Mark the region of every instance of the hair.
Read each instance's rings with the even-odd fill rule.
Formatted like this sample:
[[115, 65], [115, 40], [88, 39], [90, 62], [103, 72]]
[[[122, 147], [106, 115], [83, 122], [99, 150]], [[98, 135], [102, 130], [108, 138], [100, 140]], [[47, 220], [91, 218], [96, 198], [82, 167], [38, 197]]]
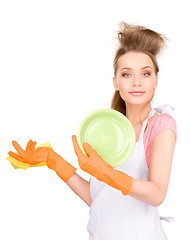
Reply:
[[[159, 68], [158, 63], [156, 58], [159, 53], [160, 53], [162, 48], [166, 45], [166, 40], [168, 40], [165, 36], [154, 31], [143, 26], [133, 25], [128, 24], [122, 21], [119, 25], [120, 28], [117, 34], [117, 37], [119, 41], [119, 46], [115, 53], [114, 61], [113, 65], [114, 69], [114, 74], [116, 77], [116, 74], [118, 66], [118, 61], [121, 56], [131, 51], [135, 52], [139, 52], [147, 54], [152, 60], [155, 67], [155, 73], [158, 74], [159, 70]], [[118, 111], [125, 115], [126, 115], [126, 106], [125, 102], [121, 97], [119, 91], [115, 90], [115, 92], [112, 98], [111, 105], [111, 109], [117, 110]], [[151, 99], [147, 104], [151, 102], [154, 96], [154, 92], [153, 95]]]

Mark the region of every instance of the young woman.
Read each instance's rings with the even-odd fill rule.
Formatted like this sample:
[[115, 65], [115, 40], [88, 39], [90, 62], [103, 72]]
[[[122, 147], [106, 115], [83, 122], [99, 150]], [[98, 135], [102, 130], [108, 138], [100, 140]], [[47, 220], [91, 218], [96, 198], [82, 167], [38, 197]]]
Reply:
[[159, 216], [157, 208], [165, 199], [169, 182], [173, 155], [177, 136], [175, 121], [172, 116], [173, 108], [167, 105], [162, 105], [156, 108], [152, 109], [151, 104], [158, 81], [158, 77], [159, 67], [156, 58], [157, 55], [165, 44], [165, 37], [160, 34], [142, 26], [135, 26], [122, 23], [118, 36], [120, 44], [114, 59], [114, 74], [113, 83], [115, 90], [111, 105], [111, 108], [120, 112], [126, 116], [134, 127], [136, 138], [136, 144], [134, 152], [128, 160], [118, 167], [114, 168], [107, 164], [88, 143], [83, 144], [87, 155], [83, 154], [78, 145], [75, 134], [72, 138], [75, 152], [78, 158], [81, 169], [89, 173], [92, 176], [90, 182], [86, 181], [76, 173], [76, 169], [60, 156], [52, 150], [45, 148], [34, 149], [36, 142], [29, 141], [25, 151], [14, 141], [12, 143], [21, 156], [16, 155], [12, 152], [8, 153], [20, 161], [32, 164], [36, 164], [46, 160], [48, 167], [54, 170], [80, 198], [84, 200], [90, 207], [90, 217], [87, 228], [89, 232], [89, 240], [154, 240], [162, 240], [167, 239], [160, 220], [165, 218]]

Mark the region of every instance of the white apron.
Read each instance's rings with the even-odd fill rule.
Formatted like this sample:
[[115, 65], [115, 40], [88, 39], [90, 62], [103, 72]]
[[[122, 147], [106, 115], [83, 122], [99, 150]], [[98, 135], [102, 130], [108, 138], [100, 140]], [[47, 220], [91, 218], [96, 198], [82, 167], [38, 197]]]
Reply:
[[[137, 200], [129, 195], [125, 196], [118, 190], [96, 179], [95, 177], [91, 176], [90, 186], [90, 190], [92, 201], [90, 208], [90, 216], [87, 228], [89, 235], [89, 240], [165, 240], [167, 239], [160, 220], [165, 220], [169, 222], [173, 221], [173, 217], [160, 217], [158, 213], [157, 208], [142, 201]], [[147, 119], [143, 123], [139, 139], [136, 143], [134, 151], [130, 158], [123, 164], [114, 168], [124, 172], [135, 179], [148, 180], [149, 169], [146, 160], [143, 139], [144, 131], [145, 131], [148, 119], [152, 117], [156, 112], [160, 113], [164, 112], [169, 114], [174, 112], [173, 108], [167, 105], [162, 105], [151, 110]]]

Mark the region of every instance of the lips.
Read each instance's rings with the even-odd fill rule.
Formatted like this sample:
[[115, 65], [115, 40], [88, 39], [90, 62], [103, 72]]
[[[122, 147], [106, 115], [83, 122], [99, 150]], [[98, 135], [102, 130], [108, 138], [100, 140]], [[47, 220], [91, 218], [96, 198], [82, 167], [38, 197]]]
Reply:
[[145, 93], [142, 91], [132, 91], [134, 92], [129, 92], [132, 93]]
[[133, 91], [135, 92], [130, 92], [131, 95], [136, 96], [141, 96], [145, 93], [141, 91]]

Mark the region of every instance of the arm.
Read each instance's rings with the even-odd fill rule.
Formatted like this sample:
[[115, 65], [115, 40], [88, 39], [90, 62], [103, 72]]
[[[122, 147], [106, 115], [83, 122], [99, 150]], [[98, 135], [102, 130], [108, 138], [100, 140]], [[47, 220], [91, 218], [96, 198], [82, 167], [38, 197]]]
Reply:
[[87, 181], [81, 177], [76, 173], [74, 173], [71, 177], [66, 183], [75, 194], [77, 195], [89, 206], [91, 205], [92, 201], [90, 193], [90, 182]]
[[133, 179], [132, 187], [132, 191], [129, 195], [134, 198], [138, 200], [143, 201], [147, 203], [156, 207], [160, 205], [165, 199], [168, 187], [170, 175], [173, 156], [176, 141], [175, 137], [175, 133], [171, 130], [163, 130], [154, 138], [150, 154], [149, 175], [148, 181], [144, 181], [135, 179]]
[[114, 169], [102, 159], [92, 147], [88, 143], [84, 143], [83, 147], [88, 156], [84, 155], [80, 149], [76, 140], [76, 136], [72, 136], [75, 152], [78, 157], [80, 168], [98, 179], [119, 190], [125, 195], [129, 194], [132, 197], [136, 199], [147, 203], [156, 207], [160, 205], [164, 200], [166, 195], [169, 182], [172, 161], [176, 139], [175, 133], [171, 130], [165, 129], [160, 132], [154, 139], [152, 145], [150, 156], [149, 171], [149, 177], [148, 181], [134, 179], [125, 173], [121, 171]]
[[90, 206], [92, 201], [91, 199], [90, 192], [90, 183], [88, 182], [77, 174], [75, 173], [76, 169], [74, 167], [58, 154], [51, 149], [49, 149], [45, 147], [41, 147], [37, 149], [35, 149], [36, 142], [34, 142], [30, 140], [27, 145], [26, 150], [24, 151], [17, 142], [13, 141], [13, 145], [18, 152], [20, 154], [18, 155], [10, 151], [9, 154], [13, 157], [19, 161], [27, 163], [33, 165], [35, 165], [42, 162], [46, 162], [47, 166], [51, 169], [55, 171], [60, 178], [72, 189], [72, 191], [76, 193], [86, 204]]

